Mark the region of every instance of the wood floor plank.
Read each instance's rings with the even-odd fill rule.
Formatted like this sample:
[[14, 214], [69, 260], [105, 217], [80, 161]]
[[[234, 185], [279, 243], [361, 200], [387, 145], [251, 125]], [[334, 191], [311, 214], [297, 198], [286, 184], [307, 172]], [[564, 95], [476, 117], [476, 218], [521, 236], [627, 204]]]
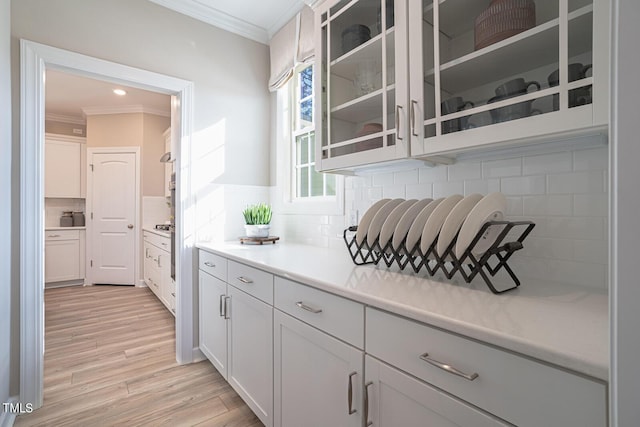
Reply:
[[31, 414], [17, 416], [15, 426], [187, 426], [202, 425], [236, 427], [258, 427], [263, 425], [208, 361], [179, 366], [175, 359], [175, 319], [147, 288], [112, 286], [88, 286], [83, 287], [54, 288], [45, 290], [45, 323], [44, 406]]

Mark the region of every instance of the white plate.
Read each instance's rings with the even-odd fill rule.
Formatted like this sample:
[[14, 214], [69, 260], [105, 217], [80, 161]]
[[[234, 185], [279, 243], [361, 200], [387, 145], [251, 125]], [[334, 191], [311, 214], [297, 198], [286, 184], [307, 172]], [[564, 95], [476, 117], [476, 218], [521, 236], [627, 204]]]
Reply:
[[380, 233], [379, 242], [380, 247], [384, 248], [393, 235], [395, 230], [398, 223], [402, 217], [407, 211], [410, 208], [419, 201], [416, 199], [410, 199], [412, 200], [407, 200], [399, 204], [389, 215], [383, 225]]
[[424, 226], [430, 216], [434, 210], [439, 204], [445, 200], [443, 197], [438, 199], [434, 200], [424, 207], [422, 211], [417, 215], [410, 228], [408, 232], [405, 244], [405, 246], [409, 252], [412, 250], [422, 235]]
[[446, 218], [457, 203], [463, 200], [463, 195], [456, 194], [446, 198], [436, 207], [424, 225], [421, 240], [421, 250], [424, 255], [427, 251], [440, 231], [442, 226], [446, 219]]
[[356, 234], [356, 242], [359, 246], [363, 242], [367, 234], [369, 226], [375, 215], [381, 207], [392, 199], [381, 199], [372, 205], [365, 213], [362, 217], [358, 226]]
[[[463, 224], [459, 234], [455, 249], [456, 256], [460, 258], [464, 252], [471, 243], [478, 232], [485, 223], [489, 221], [501, 221], [504, 217], [507, 206], [507, 202], [505, 196], [501, 193], [491, 193], [478, 202], [469, 214]], [[503, 228], [502, 226], [495, 226], [487, 229], [472, 251], [474, 255], [483, 255], [494, 242]]]
[[465, 197], [464, 199], [457, 203], [445, 220], [440, 231], [436, 248], [437, 253], [441, 256], [444, 254], [447, 248], [455, 238], [463, 223], [471, 211], [483, 197], [481, 194], [474, 193]]
[[378, 210], [370, 224], [369, 229], [367, 233], [367, 242], [370, 247], [374, 244], [380, 233], [383, 225], [386, 220], [391, 212], [399, 205], [406, 200], [399, 198], [398, 199], [394, 199], [388, 202]]
[[414, 221], [418, 215], [428, 204], [432, 202], [432, 199], [428, 198], [416, 202], [408, 209], [400, 219], [393, 233], [392, 246], [394, 249], [398, 250], [402, 242], [407, 235]]

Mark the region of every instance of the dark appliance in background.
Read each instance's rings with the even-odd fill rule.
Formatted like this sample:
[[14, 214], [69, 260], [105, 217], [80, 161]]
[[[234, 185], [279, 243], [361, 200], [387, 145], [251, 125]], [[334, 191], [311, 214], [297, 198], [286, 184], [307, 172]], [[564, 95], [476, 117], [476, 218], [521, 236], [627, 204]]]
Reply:
[[171, 277], [175, 282], [175, 255], [176, 251], [175, 238], [175, 218], [176, 196], [176, 175], [174, 171], [171, 175], [169, 184], [170, 196], [170, 225], [169, 229], [170, 233], [171, 257]]

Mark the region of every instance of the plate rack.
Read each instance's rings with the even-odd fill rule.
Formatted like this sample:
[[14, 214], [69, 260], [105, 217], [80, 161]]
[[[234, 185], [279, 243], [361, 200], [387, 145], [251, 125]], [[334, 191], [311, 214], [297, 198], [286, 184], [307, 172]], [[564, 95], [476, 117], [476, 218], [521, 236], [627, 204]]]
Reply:
[[[382, 262], [389, 268], [395, 263], [402, 270], [410, 267], [416, 273], [423, 269], [432, 277], [441, 270], [447, 279], [451, 279], [458, 273], [468, 284], [479, 274], [493, 294], [500, 294], [516, 288], [520, 285], [520, 281], [508, 264], [508, 261], [515, 252], [523, 248], [523, 242], [536, 225], [530, 221], [489, 221], [484, 224], [466, 249], [459, 258], [455, 254], [455, 248], [458, 236], [456, 236], [441, 256], [436, 252], [437, 237], [424, 254], [421, 249], [421, 244], [419, 240], [412, 249], [405, 246], [406, 237], [397, 249], [392, 247], [392, 238], [382, 248], [377, 237], [373, 244], [369, 245], [366, 238], [358, 245], [354, 234], [357, 230], [357, 226], [352, 226], [344, 230], [343, 237], [353, 262], [357, 265], [373, 264], [377, 265]], [[496, 240], [481, 254], [474, 253], [474, 249], [482, 239], [485, 234], [491, 227], [498, 227]], [[498, 290], [490, 280], [503, 268], [513, 281], [514, 286]]]

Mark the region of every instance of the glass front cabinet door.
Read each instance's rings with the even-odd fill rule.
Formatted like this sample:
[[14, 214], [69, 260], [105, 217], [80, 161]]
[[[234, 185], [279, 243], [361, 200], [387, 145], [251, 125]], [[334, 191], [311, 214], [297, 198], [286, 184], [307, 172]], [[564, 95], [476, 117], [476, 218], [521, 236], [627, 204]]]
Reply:
[[608, 120], [608, 64], [609, 0], [344, 0], [324, 2], [316, 11], [317, 56], [316, 93], [320, 98], [317, 120], [320, 125], [321, 142], [318, 146], [319, 169], [327, 171], [410, 157], [429, 159], [492, 146], [511, 146], [540, 140], [551, 141], [582, 133], [605, 133]]

